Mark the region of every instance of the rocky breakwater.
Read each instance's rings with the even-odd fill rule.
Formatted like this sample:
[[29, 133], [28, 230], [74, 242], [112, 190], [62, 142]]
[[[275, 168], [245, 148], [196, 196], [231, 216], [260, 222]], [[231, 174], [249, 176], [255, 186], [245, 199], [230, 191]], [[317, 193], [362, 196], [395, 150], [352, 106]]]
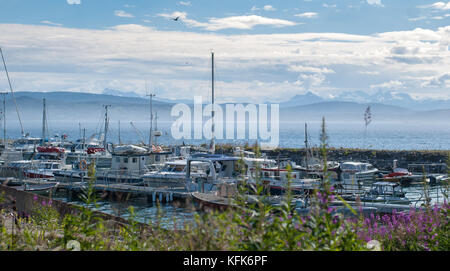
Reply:
[[[429, 170], [433, 171], [433, 173], [447, 173], [450, 162], [450, 150], [437, 151], [407, 150], [377, 150], [359, 149], [337, 148], [329, 148], [327, 151], [327, 159], [330, 161], [336, 161], [340, 162], [351, 161], [369, 162], [379, 169], [385, 171], [391, 171], [395, 160], [397, 160], [397, 167], [416, 169], [415, 171], [421, 171], [421, 164], [428, 164]], [[306, 152], [304, 148], [299, 149], [283, 148], [278, 148], [273, 150], [263, 151], [267, 156], [273, 159], [289, 159], [299, 164], [304, 159]], [[229, 148], [219, 148], [218, 151], [231, 154], [232, 150]], [[320, 157], [320, 150], [314, 148], [312, 151], [315, 157]], [[252, 147], [245, 147], [246, 150], [253, 151]]]

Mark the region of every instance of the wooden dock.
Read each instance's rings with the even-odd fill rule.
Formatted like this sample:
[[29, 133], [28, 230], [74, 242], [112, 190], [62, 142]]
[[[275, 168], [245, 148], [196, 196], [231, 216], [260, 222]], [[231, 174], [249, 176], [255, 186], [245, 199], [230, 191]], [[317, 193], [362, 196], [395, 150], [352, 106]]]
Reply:
[[[159, 202], [171, 202], [175, 200], [185, 200], [191, 198], [191, 193], [187, 191], [185, 187], [155, 187], [141, 186], [122, 183], [94, 183], [93, 188], [96, 192], [100, 192], [132, 194], [134, 196], [142, 196], [147, 197], [149, 201], [155, 202], [159, 199]], [[88, 183], [84, 182], [59, 182], [55, 190], [65, 190], [72, 193], [79, 193], [88, 188]], [[14, 178], [9, 178], [2, 181], [13, 182], [19, 184], [26, 184], [35, 185], [51, 183], [55, 181], [47, 180], [29, 179], [17, 180]]]
[[[93, 190], [100, 192], [107, 192], [128, 193], [132, 194], [136, 196], [143, 196], [152, 197], [153, 203], [158, 198], [160, 202], [164, 200], [167, 202], [173, 201], [175, 199], [183, 199], [190, 198], [191, 194], [183, 187], [175, 187], [171, 188], [167, 187], [159, 187], [157, 188], [153, 187], [141, 186], [119, 183], [110, 183], [108, 184], [98, 183], [93, 185]], [[58, 188], [76, 192], [80, 192], [88, 187], [88, 183], [75, 182], [73, 183], [59, 183]]]

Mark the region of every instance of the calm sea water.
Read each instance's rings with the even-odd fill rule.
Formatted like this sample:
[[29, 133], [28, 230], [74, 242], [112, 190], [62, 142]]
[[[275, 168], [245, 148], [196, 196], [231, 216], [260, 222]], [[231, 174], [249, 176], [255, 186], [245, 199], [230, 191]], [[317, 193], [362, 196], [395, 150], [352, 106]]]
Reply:
[[[197, 212], [192, 209], [192, 207], [182, 207], [176, 203], [164, 203], [159, 206], [159, 208], [155, 205], [147, 202], [145, 198], [132, 198], [126, 201], [99, 201], [96, 206], [92, 205], [90, 207], [96, 210], [122, 217], [126, 219], [130, 217], [129, 207], [133, 205], [136, 220], [143, 223], [155, 224], [159, 222], [161, 226], [168, 229], [179, 228], [186, 222], [188, 223], [194, 221], [194, 217]], [[419, 207], [424, 203], [424, 193], [422, 187], [419, 185], [415, 186], [406, 187], [402, 190], [406, 193], [406, 197], [413, 202], [412, 206]], [[440, 186], [434, 186], [429, 188], [429, 195], [431, 199], [431, 205], [444, 203], [444, 192], [448, 194], [448, 188]], [[53, 198], [58, 200], [86, 206], [82, 201], [74, 199], [69, 200], [64, 192], [58, 192]]]
[[[329, 138], [329, 145], [333, 147], [362, 148], [397, 150], [450, 150], [450, 119], [449, 122], [439, 124], [407, 122], [403, 123], [381, 123], [373, 122], [366, 129], [364, 123], [332, 122], [327, 123], [327, 131]], [[299, 148], [303, 147], [305, 138], [304, 123], [290, 123], [284, 122], [279, 125], [279, 147]], [[148, 142], [149, 122], [133, 122], [139, 132], [132, 128], [130, 124], [122, 122], [120, 132], [121, 142], [128, 143]], [[68, 122], [49, 122], [49, 131], [50, 135], [60, 134], [67, 134], [70, 140], [75, 140], [83, 136], [78, 123], [66, 121]], [[171, 128], [172, 123], [158, 123], [158, 128], [164, 134], [157, 139], [159, 143], [170, 145], [183, 143], [190, 144], [200, 144], [210, 142], [206, 139], [200, 140], [181, 139], [177, 140], [172, 137]], [[311, 146], [320, 146], [320, 122], [308, 122], [308, 139]], [[86, 130], [86, 138], [95, 133], [99, 133], [103, 128], [101, 123], [86, 122], [81, 124]], [[41, 123], [24, 122], [25, 130], [33, 136], [41, 137]], [[115, 143], [119, 143], [119, 134], [118, 123], [111, 122], [107, 141]], [[228, 139], [217, 139], [216, 143], [226, 143], [237, 144], [254, 143], [255, 140], [242, 139], [238, 140]], [[19, 126], [10, 124], [7, 133], [8, 138], [16, 138], [20, 136]], [[248, 130], [246, 136], [248, 139]]]
[[[109, 201], [105, 200], [87, 206], [95, 210], [129, 219], [131, 215], [129, 211], [129, 207], [132, 206], [134, 210], [135, 219], [140, 222], [144, 223], [153, 224], [160, 223], [161, 226], [170, 229], [182, 227], [183, 223], [193, 221], [196, 211], [186, 205], [182, 205], [176, 202], [174, 203], [161, 203], [158, 208], [157, 204], [148, 203], [146, 198], [131, 198], [125, 201]], [[75, 198], [69, 199], [64, 191], [58, 191], [53, 197], [54, 199], [79, 205], [86, 206], [81, 200]]]

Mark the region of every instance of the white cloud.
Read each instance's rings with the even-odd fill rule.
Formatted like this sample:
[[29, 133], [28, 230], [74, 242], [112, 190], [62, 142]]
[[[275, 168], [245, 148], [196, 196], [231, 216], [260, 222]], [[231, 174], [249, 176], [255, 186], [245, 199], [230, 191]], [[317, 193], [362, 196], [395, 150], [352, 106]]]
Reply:
[[404, 88], [404, 83], [401, 82], [397, 80], [390, 80], [392, 81], [381, 83], [382, 84], [371, 85], [370, 88], [373, 89], [382, 89], [397, 90], [403, 88]]
[[[266, 101], [269, 94], [273, 101], [280, 101], [310, 89], [321, 95], [331, 94], [344, 90], [363, 90], [370, 91], [376, 88], [389, 88], [413, 95], [444, 97], [450, 98], [450, 85], [448, 72], [450, 68], [450, 26], [438, 28], [434, 30], [417, 28], [409, 31], [388, 32], [372, 35], [356, 35], [340, 33], [243, 34], [225, 34], [170, 31], [161, 31], [141, 25], [121, 25], [106, 29], [82, 29], [36, 25], [0, 24], [2, 36], [2, 47], [7, 54], [9, 65], [16, 67], [10, 74], [16, 91], [33, 90], [84, 91], [99, 93], [107, 87], [145, 94], [144, 78], [160, 89], [159, 97], [169, 98], [192, 99], [192, 95], [208, 95], [210, 91], [210, 49], [216, 52], [217, 79], [216, 83], [218, 99], [254, 102]], [[0, 80], [0, 89], [8, 89], [7, 82]]]
[[425, 16], [421, 16], [419, 17], [414, 18], [410, 18], [407, 20], [412, 21], [418, 21], [427, 19], [427, 17]]
[[450, 88], [450, 73], [446, 73], [444, 74], [443, 74], [431, 77], [426, 80], [422, 83], [422, 87], [439, 87]]
[[318, 17], [318, 13], [314, 12], [307, 12], [303, 13], [294, 15], [295, 16], [305, 18], [316, 18]]
[[292, 65], [288, 67], [288, 70], [291, 71], [303, 73], [319, 73], [323, 74], [336, 73], [332, 70], [327, 68], [321, 68], [313, 67], [298, 65]]
[[367, 3], [370, 5], [384, 7], [384, 6], [381, 1], [382, 0], [367, 0]]
[[381, 73], [378, 71], [360, 71], [357, 73], [361, 74], [366, 75], [378, 75]]
[[77, 5], [81, 4], [81, 0], [67, 0], [67, 3], [70, 5], [78, 4]]
[[274, 6], [268, 5], [266, 5], [262, 8], [266, 11], [274, 11], [277, 9], [273, 7]]
[[257, 15], [233, 16], [221, 18], [211, 18], [206, 22], [201, 22], [191, 19], [187, 19], [187, 12], [177, 12], [179, 11], [168, 14], [159, 14], [157, 15], [168, 19], [173, 18], [179, 17], [179, 21], [180, 20], [184, 22], [189, 26], [194, 27], [199, 27], [207, 30], [214, 31], [225, 29], [251, 29], [256, 26], [260, 25], [264, 25], [276, 27], [291, 26], [296, 25], [296, 23], [289, 21], [280, 19], [276, 19], [264, 17]]
[[56, 23], [46, 20], [39, 22], [41, 23], [55, 26], [62, 26], [62, 24], [58, 23]]
[[330, 5], [325, 3], [324, 3], [322, 6], [326, 8], [335, 8], [338, 6], [335, 4]]
[[191, 6], [191, 2], [189, 1], [183, 2], [185, 1], [179, 1], [178, 4], [181, 5], [187, 6]]
[[133, 15], [122, 10], [117, 10], [114, 12], [115, 16], [120, 17], [128, 18], [132, 18], [134, 17]]
[[438, 2], [434, 3], [430, 5], [422, 6], [425, 7], [441, 10], [450, 10], [450, 2], [444, 3], [446, 2]]
[[261, 8], [260, 8], [256, 6], [252, 6], [251, 11], [258, 11], [262, 9], [266, 11], [276, 11], [276, 7], [275, 9], [274, 7], [270, 5], [266, 5], [264, 6]]

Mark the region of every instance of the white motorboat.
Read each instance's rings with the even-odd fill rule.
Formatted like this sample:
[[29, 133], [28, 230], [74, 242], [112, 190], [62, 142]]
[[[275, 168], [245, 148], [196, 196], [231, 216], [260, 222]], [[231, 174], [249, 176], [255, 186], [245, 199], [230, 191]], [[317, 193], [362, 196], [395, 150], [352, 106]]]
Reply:
[[363, 192], [363, 185], [366, 184], [371, 183], [375, 180], [379, 170], [369, 163], [357, 162], [345, 162], [340, 164], [338, 171], [338, 179], [334, 183], [339, 192], [343, 194], [352, 193], [359, 193]]

